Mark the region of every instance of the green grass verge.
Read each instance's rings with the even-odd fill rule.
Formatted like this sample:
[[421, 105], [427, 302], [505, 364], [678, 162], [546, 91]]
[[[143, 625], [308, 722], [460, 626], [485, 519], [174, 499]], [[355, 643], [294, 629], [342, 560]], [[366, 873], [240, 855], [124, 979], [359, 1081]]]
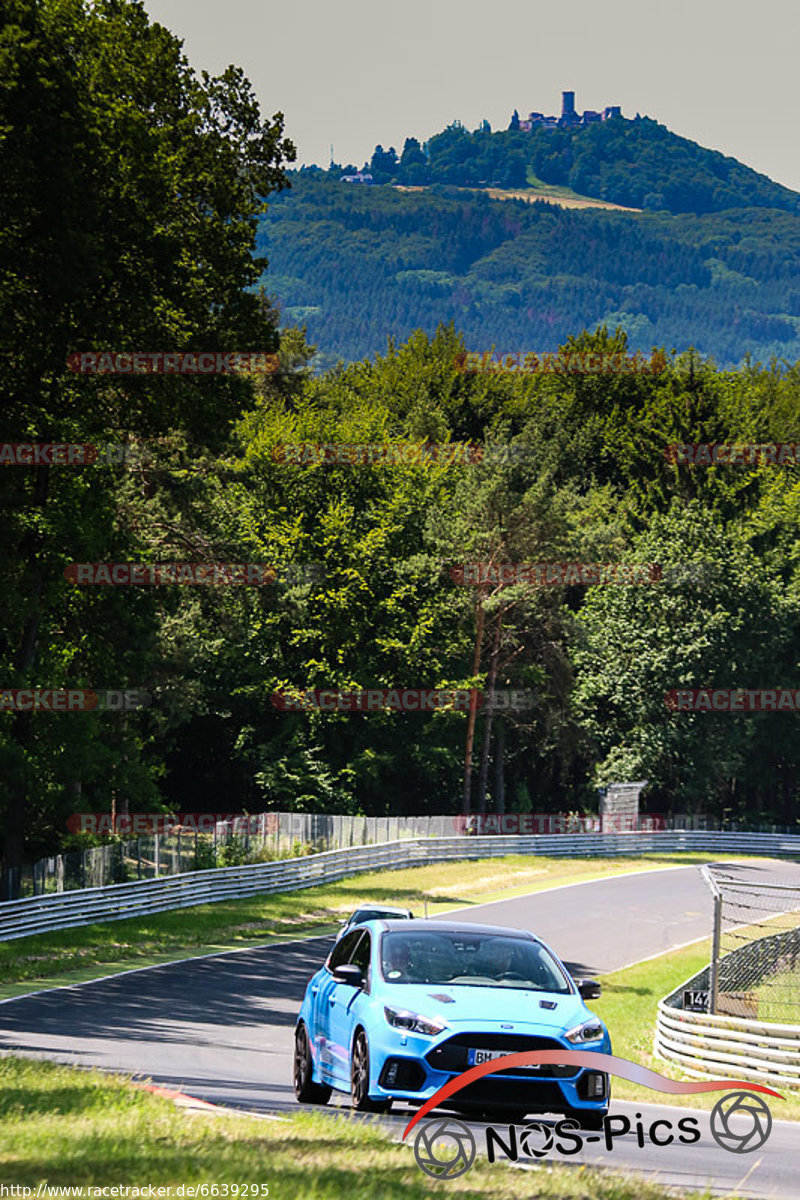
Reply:
[[544, 197], [565, 198], [587, 200], [597, 199], [576, 192], [567, 185], [554, 185], [545, 183], [536, 176], [533, 169], [529, 167], [526, 173], [526, 186]]
[[436, 864], [423, 867], [355, 875], [338, 882], [287, 893], [263, 895], [71, 929], [0, 943], [0, 1000], [40, 988], [84, 981], [119, 972], [121, 963], [136, 967], [169, 962], [181, 958], [332, 930], [353, 909], [364, 901], [409, 906], [417, 915], [429, 914], [560, 886], [665, 866], [686, 865], [709, 861], [707, 853], [599, 859], [563, 859], [523, 855]]
[[262, 1121], [251, 1117], [190, 1114], [118, 1077], [24, 1059], [0, 1057], [0, 1183], [20, 1187], [155, 1186], [176, 1189], [182, 1185], [216, 1184], [221, 1197], [223, 1185], [266, 1185], [271, 1200], [397, 1200], [398, 1195], [414, 1200], [445, 1194], [467, 1200], [511, 1200], [525, 1196], [551, 1200], [663, 1200], [677, 1194], [634, 1177], [623, 1178], [605, 1171], [543, 1164], [529, 1174], [478, 1159], [464, 1177], [444, 1183], [426, 1178], [417, 1166], [410, 1146], [391, 1142], [386, 1132], [371, 1122], [306, 1112], [282, 1121]]
[[[604, 1020], [611, 1035], [614, 1053], [675, 1079], [686, 1080], [691, 1079], [677, 1065], [655, 1057], [652, 1049], [658, 1002], [688, 978], [702, 970], [710, 962], [710, 938], [683, 949], [666, 953], [653, 960], [602, 977], [603, 995], [599, 1000], [590, 1002], [590, 1009]], [[612, 1078], [612, 1107], [615, 1099], [706, 1109], [713, 1108], [721, 1093], [709, 1093], [686, 1097], [668, 1095]], [[775, 1119], [800, 1120], [800, 1092], [781, 1086], [774, 1088], [786, 1098], [782, 1100], [767, 1098]], [[736, 1069], [718, 1072], [719, 1077], [736, 1077]]]
[[753, 989], [757, 1004], [758, 1020], [787, 1024], [797, 1024], [799, 1015], [796, 1001], [800, 995], [800, 969], [787, 970], [774, 975], [768, 980]]

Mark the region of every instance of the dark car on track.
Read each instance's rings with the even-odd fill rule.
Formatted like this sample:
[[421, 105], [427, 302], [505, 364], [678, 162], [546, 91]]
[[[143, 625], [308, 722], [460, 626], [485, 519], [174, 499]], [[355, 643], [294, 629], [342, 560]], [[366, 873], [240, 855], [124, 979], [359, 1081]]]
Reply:
[[337, 935], [337, 941], [341, 939], [350, 929], [367, 921], [378, 919], [388, 920], [403, 919], [413, 919], [413, 914], [410, 909], [383, 905], [364, 905], [355, 910], [348, 919], [341, 927]]

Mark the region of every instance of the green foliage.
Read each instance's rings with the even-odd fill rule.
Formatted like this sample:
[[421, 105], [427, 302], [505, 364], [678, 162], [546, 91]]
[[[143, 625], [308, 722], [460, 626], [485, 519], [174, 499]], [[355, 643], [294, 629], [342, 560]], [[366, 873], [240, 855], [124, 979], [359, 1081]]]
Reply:
[[[282, 137], [282, 116], [263, 122], [254, 96], [240, 69], [230, 67], [218, 78], [195, 76], [173, 35], [149, 19], [140, 0], [10, 0], [0, 35], [0, 247], [0, 329], [3, 413], [7, 440], [93, 444], [176, 435], [219, 453], [230, 422], [251, 399], [251, 384], [243, 377], [140, 376], [125, 378], [73, 374], [65, 368], [68, 354], [87, 349], [277, 349], [274, 314], [253, 289], [264, 264], [253, 258], [253, 238], [264, 195], [286, 184], [280, 166], [294, 158], [294, 146]], [[2, 473], [0, 540], [6, 602], [0, 615], [0, 669], [5, 686], [144, 687], [170, 681], [169, 696], [152, 719], [105, 713], [66, 714], [60, 726], [30, 712], [0, 716], [0, 766], [6, 867], [19, 866], [23, 835], [38, 853], [58, 839], [66, 814], [95, 792], [106, 809], [110, 789], [122, 789], [144, 808], [155, 806], [170, 732], [196, 703], [188, 667], [193, 651], [188, 632], [201, 610], [142, 592], [125, 596], [119, 588], [80, 591], [63, 579], [66, 562], [183, 557], [209, 551], [214, 538], [199, 480], [185, 489], [100, 466], [9, 468]]]
[[[673, 213], [701, 214], [754, 206], [800, 214], [800, 196], [733, 159], [682, 138], [650, 118], [632, 120], [616, 118], [581, 128], [521, 131], [516, 109], [508, 129], [493, 134], [480, 129], [471, 134], [464, 129], [451, 127], [428, 140], [430, 181], [467, 186], [483, 185], [504, 175], [510, 164], [520, 159], [544, 183], [568, 186], [579, 193], [630, 207], [660, 209]], [[405, 183], [401, 165], [398, 182]]]
[[[471, 349], [506, 352], [554, 350], [580, 328], [624, 327], [632, 349], [648, 353], [653, 345], [694, 348], [723, 365], [738, 365], [748, 356], [757, 361], [800, 358], [800, 214], [754, 206], [701, 216], [568, 210], [549, 203], [490, 199], [481, 193], [436, 185], [421, 192], [320, 182], [302, 172], [294, 176], [292, 191], [274, 200], [258, 231], [258, 250], [269, 256], [270, 268], [262, 283], [286, 307], [303, 306], [310, 338], [326, 349], [325, 367], [340, 357], [353, 361], [385, 350], [387, 336], [403, 341], [421, 327], [432, 337], [438, 324], [453, 321]], [[448, 130], [447, 138], [456, 146], [476, 135]], [[485, 183], [498, 182], [490, 172]]]
[[195, 846], [195, 870], [202, 870], [213, 869], [220, 864], [215, 842], [213, 835], [197, 834]]
[[249, 861], [248, 846], [245, 838], [234, 834], [220, 844], [217, 854], [217, 866], [224, 867], [239, 866]]
[[[156, 457], [129, 467], [2, 468], [0, 538], [4, 604], [0, 613], [0, 669], [4, 687], [139, 687], [154, 695], [153, 708], [132, 713], [0, 714], [5, 865], [58, 849], [73, 810], [201, 811], [274, 809], [361, 814], [456, 812], [460, 807], [468, 724], [466, 712], [291, 712], [274, 701], [285, 690], [498, 687], [533, 692], [529, 710], [476, 720], [474, 758], [478, 802], [570, 810], [593, 804], [595, 783], [621, 776], [652, 778], [654, 805], [793, 821], [800, 757], [795, 715], [670, 714], [662, 695], [676, 686], [795, 686], [800, 659], [800, 486], [797, 467], [683, 467], [664, 458], [670, 442], [800, 441], [800, 366], [758, 364], [755, 355], [798, 355], [800, 224], [787, 196], [753, 183], [754, 206], [690, 217], [569, 212], [545, 204], [499, 203], [457, 191], [477, 147], [491, 171], [530, 171], [531, 135], [449, 126], [424, 154], [411, 138], [372, 163], [388, 177], [435, 166], [443, 183], [418, 195], [338, 184], [324, 172], [299, 172], [291, 198], [262, 199], [283, 185], [282, 165], [294, 157], [279, 115], [265, 123], [240, 71], [197, 79], [171, 36], [134, 0], [12, 0], [2, 38], [0, 325], [8, 439], [97, 443], [141, 438]], [[67, 562], [324, 563], [322, 580], [236, 588], [75, 588], [64, 579]], [[172, 347], [277, 351], [280, 369], [268, 377], [82, 376], [63, 370], [74, 349]], [[457, 563], [554, 561], [671, 563], [670, 581], [651, 587], [460, 587], [448, 570]], [[507, 463], [292, 464], [275, 451], [281, 443], [510, 442], [527, 456]], [[664, 352], [661, 374], [463, 374], [465, 346], [487, 349], [609, 354], [694, 344], [703, 354]], [[616, 166], [642, 142], [642, 187], [667, 187], [645, 147], [673, 145], [655, 126], [613, 122], [545, 143], [564, 163], [533, 159], [537, 176], [570, 175], [594, 138]], [[706, 175], [718, 169], [721, 204], [753, 180], [694, 154]], [[267, 292], [307, 314], [307, 326], [284, 328]], [[235, 843], [219, 850], [232, 863], [244, 853]]]
[[659, 588], [597, 588], [587, 599], [578, 620], [582, 636], [575, 652], [577, 712], [598, 753], [595, 778], [598, 785], [620, 778], [648, 778], [651, 782], [650, 801], [657, 811], [679, 793], [691, 809], [701, 809], [711, 801], [717, 810], [728, 809], [736, 820], [745, 820], [754, 809], [775, 820], [779, 806], [774, 795], [774, 781], [800, 754], [797, 722], [772, 714], [726, 714], [726, 720], [705, 720], [706, 714], [671, 713], [665, 704], [666, 693], [676, 688], [755, 686], [770, 671], [770, 686], [791, 687], [800, 621], [778, 575], [742, 539], [733, 523], [726, 529], [706, 504], [674, 502], [666, 514], [654, 517], [649, 528], [635, 540], [635, 560], [660, 564], [673, 581]]

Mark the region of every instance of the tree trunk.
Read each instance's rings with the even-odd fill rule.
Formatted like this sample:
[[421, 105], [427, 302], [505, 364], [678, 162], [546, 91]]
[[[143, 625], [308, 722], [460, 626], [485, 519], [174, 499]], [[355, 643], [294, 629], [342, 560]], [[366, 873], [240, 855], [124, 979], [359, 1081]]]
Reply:
[[494, 791], [495, 809], [498, 814], [505, 814], [504, 757], [506, 727], [504, 719], [500, 718], [496, 727], [494, 759], [495, 776]]
[[[468, 718], [467, 734], [465, 754], [462, 812], [465, 816], [469, 815], [471, 810], [471, 791], [472, 763], [476, 717], [476, 706], [471, 703]], [[473, 662], [473, 676], [477, 675], [480, 667], [482, 641], [485, 616], [480, 592], [476, 597], [477, 610], [476, 615], [476, 631], [475, 648]]]
[[488, 688], [484, 719], [484, 732], [481, 763], [478, 786], [477, 811], [482, 814], [486, 812], [486, 799], [489, 764], [489, 756], [494, 710], [494, 700], [502, 622], [502, 613], [497, 614], [490, 660]]
[[[14, 712], [11, 730], [11, 739], [20, 751], [19, 773], [9, 788], [4, 843], [5, 895], [10, 901], [19, 897], [24, 854], [26, 813], [27, 806], [26, 751], [32, 741], [33, 729], [31, 723], [33, 712]], [[44, 578], [43, 567], [38, 557], [37, 551], [41, 535], [28, 531], [20, 546], [20, 553], [27, 561], [29, 608], [15, 665], [20, 681], [29, 674], [35, 662]], [[50, 466], [40, 465], [34, 468], [34, 484], [32, 506], [43, 510], [47, 502]], [[39, 440], [50, 440], [46, 432]]]

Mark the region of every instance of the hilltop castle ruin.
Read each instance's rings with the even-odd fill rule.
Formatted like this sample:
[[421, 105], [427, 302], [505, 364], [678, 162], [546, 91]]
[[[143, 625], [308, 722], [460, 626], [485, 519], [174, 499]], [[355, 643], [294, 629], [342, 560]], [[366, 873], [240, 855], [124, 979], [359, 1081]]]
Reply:
[[575, 91], [562, 91], [562, 112], [560, 117], [545, 115], [539, 112], [531, 112], [527, 119], [519, 119], [519, 129], [527, 131], [538, 129], [576, 128], [602, 122], [615, 117], [622, 117], [621, 106], [607, 106], [602, 111], [588, 110], [578, 113], [575, 109]]

